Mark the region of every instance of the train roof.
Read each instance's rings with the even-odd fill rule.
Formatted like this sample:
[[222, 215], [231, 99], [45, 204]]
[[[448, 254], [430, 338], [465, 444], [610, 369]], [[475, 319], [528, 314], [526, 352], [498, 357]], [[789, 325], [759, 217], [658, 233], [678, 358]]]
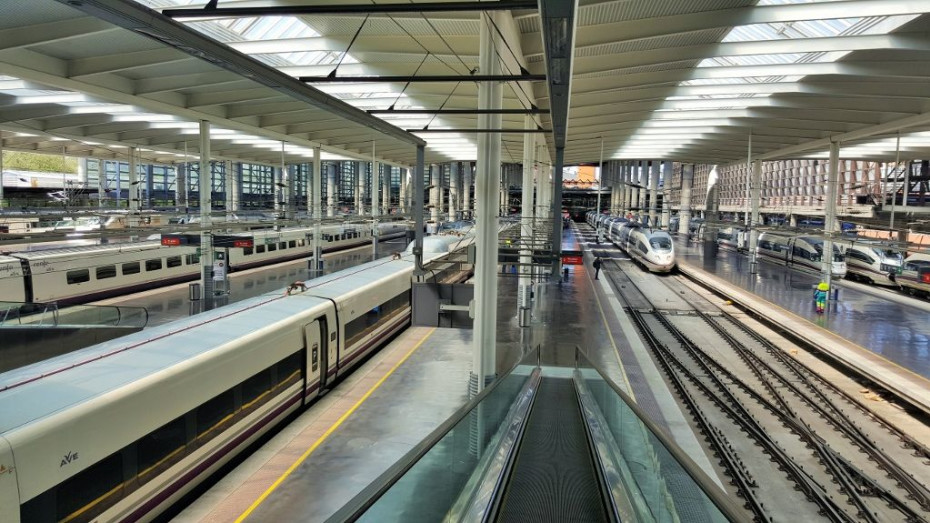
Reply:
[[[117, 389], [201, 355], [276, 323], [285, 321], [317, 305], [330, 303], [330, 298], [335, 298], [385, 277], [413, 267], [413, 255], [396, 260], [383, 258], [309, 281], [307, 291], [284, 297], [280, 291], [269, 293], [93, 346], [0, 374], [0, 434]], [[425, 262], [443, 255], [435, 254], [423, 256]]]
[[173, 322], [31, 365], [0, 374], [0, 434], [4, 433], [73, 405], [79, 404], [211, 351], [252, 333], [257, 329], [283, 321], [327, 300], [311, 296], [292, 296], [285, 298], [279, 293], [260, 296], [198, 315]]
[[139, 242], [128, 242], [100, 245], [76, 246], [61, 247], [50, 249], [31, 251], [24, 251], [9, 254], [19, 259], [34, 260], [46, 258], [67, 257], [72, 257], [76, 255], [99, 254], [116, 254], [122, 252], [127, 252], [161, 248], [160, 242], [147, 240]]

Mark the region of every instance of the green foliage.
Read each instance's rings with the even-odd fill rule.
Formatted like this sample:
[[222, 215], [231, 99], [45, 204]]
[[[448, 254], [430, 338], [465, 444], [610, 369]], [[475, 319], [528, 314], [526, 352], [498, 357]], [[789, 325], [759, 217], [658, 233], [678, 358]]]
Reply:
[[57, 155], [38, 154], [25, 152], [11, 151], [3, 151], [3, 168], [7, 169], [46, 172], [73, 173], [77, 173], [78, 169], [78, 161], [76, 158], [64, 157]]

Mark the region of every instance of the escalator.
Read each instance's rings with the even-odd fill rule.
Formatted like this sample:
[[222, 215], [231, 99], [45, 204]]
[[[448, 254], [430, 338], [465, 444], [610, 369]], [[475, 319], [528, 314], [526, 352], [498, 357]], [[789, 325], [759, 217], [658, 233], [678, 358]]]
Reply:
[[519, 447], [512, 472], [504, 492], [497, 520], [508, 522], [531, 521], [562, 521], [595, 522], [609, 521], [608, 512], [609, 505], [602, 494], [589, 443], [572, 380], [568, 378], [548, 377], [541, 380], [536, 401], [527, 421], [527, 426]]
[[693, 522], [750, 521], [747, 513], [696, 466], [630, 399], [578, 350], [575, 368], [537, 366], [538, 354], [528, 354], [523, 362], [490, 385], [327, 521], [426, 521], [479, 522], [561, 521], [598, 522], [606, 521]]

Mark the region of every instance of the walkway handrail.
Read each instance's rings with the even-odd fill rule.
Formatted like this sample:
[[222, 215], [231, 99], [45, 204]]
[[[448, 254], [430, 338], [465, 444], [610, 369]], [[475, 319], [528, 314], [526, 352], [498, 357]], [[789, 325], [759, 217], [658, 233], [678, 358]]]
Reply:
[[474, 411], [474, 409], [493, 393], [516, 369], [524, 365], [532, 358], [533, 363], [538, 362], [540, 349], [538, 345], [534, 350], [528, 353], [509, 370], [486, 387], [434, 430], [424, 439], [353, 498], [337, 512], [327, 519], [327, 522], [336, 522], [355, 521], [362, 517], [372, 506], [400, 480], [438, 443], [455, 427]]
[[656, 438], [659, 442], [683, 468], [707, 497], [726, 518], [731, 521], [749, 521], [745, 511], [740, 509], [733, 499], [724, 492], [665, 432], [662, 428], [655, 423], [638, 405], [635, 400], [631, 397], [610, 379], [606, 375], [600, 367], [592, 361], [580, 347], [575, 346], [575, 361], [576, 371], [581, 369], [579, 356], [583, 357], [585, 361], [620, 398], [626, 405]]

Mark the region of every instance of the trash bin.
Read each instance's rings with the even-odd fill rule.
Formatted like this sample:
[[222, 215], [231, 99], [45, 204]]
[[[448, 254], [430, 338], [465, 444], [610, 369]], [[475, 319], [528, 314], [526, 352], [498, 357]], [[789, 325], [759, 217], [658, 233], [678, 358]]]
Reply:
[[190, 282], [189, 285], [189, 299], [192, 301], [197, 301], [201, 299], [201, 284], [198, 282]]

